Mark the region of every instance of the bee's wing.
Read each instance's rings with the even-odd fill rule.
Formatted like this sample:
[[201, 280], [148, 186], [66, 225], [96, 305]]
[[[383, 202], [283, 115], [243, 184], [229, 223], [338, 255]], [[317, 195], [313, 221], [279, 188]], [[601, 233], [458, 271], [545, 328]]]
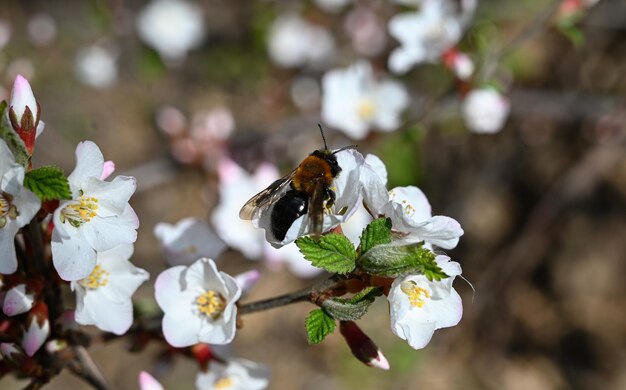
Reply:
[[239, 213], [239, 218], [246, 220], [250, 220], [255, 218], [261, 210], [273, 203], [279, 198], [285, 188], [289, 186], [296, 171], [297, 168], [285, 176], [275, 181], [265, 189], [254, 196], [244, 204]]
[[324, 202], [326, 195], [325, 187], [322, 180], [318, 180], [315, 184], [314, 190], [309, 200], [308, 211], [308, 216], [309, 220], [308, 225], [308, 230], [310, 235], [315, 238], [320, 237], [323, 229], [324, 206]]

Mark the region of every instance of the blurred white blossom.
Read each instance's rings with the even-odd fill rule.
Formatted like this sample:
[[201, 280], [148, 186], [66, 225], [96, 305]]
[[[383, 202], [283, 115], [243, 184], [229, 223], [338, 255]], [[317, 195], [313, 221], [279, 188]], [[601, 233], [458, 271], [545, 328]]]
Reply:
[[184, 60], [190, 50], [199, 46], [203, 41], [206, 34], [206, 29], [202, 9], [196, 4], [190, 1], [182, 0], [153, 0], [141, 10], [137, 18], [136, 23], [140, 38], [148, 45], [155, 49], [166, 63], [170, 65], [178, 65]]
[[1, 49], [10, 41], [11, 35], [11, 27], [10, 22], [3, 18], [0, 18], [0, 49]]
[[495, 133], [500, 131], [504, 125], [509, 114], [510, 108], [510, 104], [507, 98], [494, 89], [488, 88], [476, 89], [469, 92], [463, 101], [462, 106], [462, 112], [466, 125], [472, 132], [479, 133]]
[[401, 83], [391, 80], [377, 80], [374, 76], [372, 66], [368, 63], [363, 61], [357, 63], [346, 69], [334, 69], [325, 74], [322, 81], [323, 92], [322, 105], [322, 117], [325, 123], [340, 130], [353, 139], [364, 139], [372, 128], [387, 132], [395, 130], [400, 126], [400, 115], [409, 103], [409, 95]]
[[27, 28], [31, 42], [37, 46], [47, 46], [55, 40], [57, 35], [57, 25], [55, 20], [48, 14], [41, 13], [33, 16], [28, 22]]
[[160, 243], [167, 262], [170, 266], [181, 265], [190, 265], [201, 257], [217, 258], [226, 249], [226, 245], [213, 231], [209, 226], [207, 222], [198, 218], [191, 217], [180, 220], [177, 224], [159, 223], [154, 227], [154, 233]]
[[295, 14], [284, 14], [276, 19], [273, 23], [270, 30], [268, 40], [268, 49], [270, 57], [277, 65], [288, 68], [307, 66], [318, 68], [323, 66], [331, 61], [335, 54], [335, 45], [334, 38], [326, 28], [312, 24]]
[[346, 31], [352, 40], [352, 43], [357, 52], [365, 56], [371, 57], [379, 55], [384, 49], [387, 43], [387, 37], [384, 24], [377, 14], [373, 9], [366, 7], [355, 7], [346, 17], [344, 25]]
[[391, 18], [388, 28], [391, 35], [400, 42], [400, 47], [393, 50], [389, 58], [389, 67], [393, 72], [401, 74], [405, 73], [415, 65], [422, 63], [434, 63], [439, 61], [443, 53], [455, 45], [461, 38], [465, 25], [473, 13], [476, 5], [474, 0], [463, 0], [459, 8], [454, 0], [423, 0], [419, 11], [415, 12], [401, 13]]
[[75, 72], [78, 80], [87, 85], [96, 88], [104, 88], [113, 85], [117, 80], [118, 74], [117, 55], [108, 49], [98, 45], [81, 48], [77, 53], [75, 61]]
[[223, 363], [216, 361], [212, 362], [208, 372], [199, 372], [196, 377], [196, 389], [199, 390], [262, 390], [268, 387], [269, 382], [270, 372], [267, 366], [243, 359], [231, 359]]

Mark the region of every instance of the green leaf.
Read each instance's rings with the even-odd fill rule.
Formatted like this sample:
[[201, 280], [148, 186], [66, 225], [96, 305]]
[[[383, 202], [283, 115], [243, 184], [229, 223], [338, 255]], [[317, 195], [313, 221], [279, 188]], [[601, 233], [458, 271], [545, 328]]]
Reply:
[[360, 258], [358, 266], [362, 270], [368, 274], [385, 277], [397, 277], [412, 274], [423, 274], [430, 280], [440, 280], [448, 277], [435, 262], [435, 255], [429, 250], [423, 247], [423, 243], [416, 243], [407, 245], [387, 244], [379, 245], [373, 248]]
[[372, 248], [378, 245], [391, 243], [392, 239], [391, 230], [392, 224], [390, 218], [378, 218], [370, 223], [363, 231], [360, 239], [361, 253], [364, 254]]
[[342, 321], [354, 321], [359, 319], [368, 311], [369, 307], [374, 301], [376, 297], [382, 295], [382, 288], [369, 286], [350, 298], [333, 298], [325, 300], [322, 304], [322, 308], [335, 319]]
[[27, 172], [24, 179], [24, 186], [38, 196], [42, 201], [55, 200], [72, 199], [72, 195], [70, 189], [67, 179], [64, 175], [63, 170], [55, 166], [46, 166]]
[[322, 309], [315, 309], [309, 313], [305, 321], [305, 324], [308, 340], [310, 344], [318, 344], [322, 342], [326, 336], [333, 332], [336, 325], [335, 320]]
[[334, 273], [345, 274], [355, 269], [356, 251], [352, 243], [344, 236], [340, 234], [332, 233], [321, 237], [317, 241], [308, 236], [302, 237], [296, 240], [296, 244], [305, 258], [315, 266]]

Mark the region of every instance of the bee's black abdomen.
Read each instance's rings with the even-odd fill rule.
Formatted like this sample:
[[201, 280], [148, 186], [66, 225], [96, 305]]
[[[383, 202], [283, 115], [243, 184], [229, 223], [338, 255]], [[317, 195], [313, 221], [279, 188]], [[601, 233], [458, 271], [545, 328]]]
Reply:
[[284, 194], [275, 204], [271, 214], [271, 227], [273, 235], [279, 240], [282, 241], [285, 237], [287, 232], [295, 220], [307, 212], [308, 206], [308, 196], [306, 193], [294, 190], [290, 190]]

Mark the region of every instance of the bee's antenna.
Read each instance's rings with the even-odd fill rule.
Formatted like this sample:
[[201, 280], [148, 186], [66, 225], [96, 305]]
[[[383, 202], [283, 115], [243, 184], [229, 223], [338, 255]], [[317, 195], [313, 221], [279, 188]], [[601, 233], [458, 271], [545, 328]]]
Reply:
[[319, 127], [324, 144], [325, 150], [328, 150], [326, 141], [323, 130], [321, 124], [318, 123], [318, 127]]
[[334, 151], [332, 154], [336, 154], [342, 151], [350, 149], [355, 149], [359, 146], [355, 144], [351, 145], [346, 146]]

